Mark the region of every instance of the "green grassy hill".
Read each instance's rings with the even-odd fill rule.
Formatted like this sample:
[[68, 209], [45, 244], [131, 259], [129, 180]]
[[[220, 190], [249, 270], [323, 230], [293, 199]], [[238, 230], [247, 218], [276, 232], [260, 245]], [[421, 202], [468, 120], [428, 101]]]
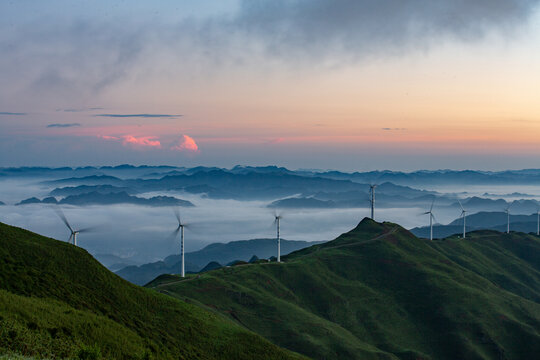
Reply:
[[284, 263], [250, 264], [220, 269], [182, 280], [174, 276], [160, 277], [147, 286], [177, 298], [192, 301], [227, 316], [281, 346], [320, 359], [534, 359], [540, 352], [540, 241], [537, 237], [519, 233], [504, 234], [488, 231], [472, 233], [467, 240], [452, 238], [433, 242], [417, 238], [408, 231], [392, 223], [378, 223], [365, 218], [356, 228], [333, 241], [300, 250], [287, 256]]
[[302, 356], [280, 348], [220, 315], [138, 286], [133, 285], [110, 272], [102, 266], [83, 249], [0, 223], [0, 354], [16, 354], [38, 358], [121, 359], [249, 359], [257, 358], [278, 359], [294, 359]]

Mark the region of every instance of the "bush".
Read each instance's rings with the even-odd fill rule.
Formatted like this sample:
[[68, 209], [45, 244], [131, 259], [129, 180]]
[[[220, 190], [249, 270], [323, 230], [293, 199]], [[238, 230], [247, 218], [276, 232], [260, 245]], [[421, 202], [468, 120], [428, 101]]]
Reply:
[[99, 347], [98, 347], [96, 343], [94, 346], [88, 346], [82, 345], [82, 346], [77, 355], [80, 360], [98, 360], [102, 358], [101, 352]]

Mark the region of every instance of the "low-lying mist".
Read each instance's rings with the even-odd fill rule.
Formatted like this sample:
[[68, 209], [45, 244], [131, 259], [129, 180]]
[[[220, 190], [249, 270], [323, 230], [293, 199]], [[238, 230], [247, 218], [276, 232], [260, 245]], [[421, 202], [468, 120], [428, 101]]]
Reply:
[[[167, 207], [152, 207], [120, 204], [122, 205], [62, 206], [63, 211], [74, 229], [95, 227], [93, 232], [79, 234], [78, 244], [93, 254], [111, 254], [139, 263], [154, 261], [179, 252], [179, 239], [172, 239], [171, 235], [177, 225], [173, 210]], [[141, 196], [171, 195], [191, 201], [196, 207], [180, 208], [183, 221], [188, 224], [186, 231], [186, 251], [195, 251], [211, 243], [250, 239], [275, 237], [274, 210], [266, 207], [270, 201], [214, 200], [191, 194], [170, 191], [157, 193], [146, 193]], [[24, 228], [57, 239], [67, 241], [70, 233], [51, 206], [43, 204], [15, 206], [16, 202], [31, 196], [46, 196], [51, 189], [39, 184], [39, 179], [30, 181], [18, 180], [1, 181], [0, 200], [7, 204], [0, 207], [0, 222]], [[293, 240], [330, 240], [355, 227], [360, 220], [370, 214], [367, 201], [365, 208], [294, 210], [277, 211], [282, 215], [281, 232], [283, 238]], [[376, 220], [396, 222], [407, 228], [429, 225], [429, 218], [421, 213], [428, 209], [410, 208], [376, 209]], [[438, 209], [435, 203], [434, 213], [438, 222], [447, 223], [459, 217], [460, 209]], [[499, 187], [485, 190], [510, 193], [517, 189]]]

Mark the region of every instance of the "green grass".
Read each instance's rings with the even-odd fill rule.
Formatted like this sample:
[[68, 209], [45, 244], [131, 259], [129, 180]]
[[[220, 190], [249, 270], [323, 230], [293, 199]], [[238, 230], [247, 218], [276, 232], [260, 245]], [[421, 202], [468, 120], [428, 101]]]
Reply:
[[227, 316], [245, 327], [262, 335], [274, 343], [314, 358], [373, 359], [534, 359], [540, 352], [540, 305], [538, 301], [540, 290], [540, 240], [534, 236], [516, 233], [507, 235], [494, 232], [476, 232], [466, 241], [453, 238], [432, 242], [417, 238], [406, 230], [392, 223], [378, 223], [365, 219], [357, 228], [333, 241], [298, 251], [284, 258], [285, 263], [252, 264], [220, 269], [183, 280], [172, 276], [160, 277], [147, 286], [184, 301], [190, 301]]
[[43, 237], [25, 230], [0, 224], [0, 353], [56, 359], [147, 359], [251, 359], [255, 358], [276, 359], [294, 359], [302, 356], [280, 348], [254, 333], [245, 329], [221, 315], [156, 292], [130, 284], [103, 267], [84, 250], [66, 243]]

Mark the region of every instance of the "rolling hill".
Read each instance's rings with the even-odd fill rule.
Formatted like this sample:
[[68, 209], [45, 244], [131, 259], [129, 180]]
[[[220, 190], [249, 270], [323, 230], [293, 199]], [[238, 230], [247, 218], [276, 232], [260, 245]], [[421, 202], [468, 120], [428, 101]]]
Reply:
[[248, 264], [215, 270], [183, 280], [175, 276], [161, 276], [147, 286], [179, 299], [196, 303], [223, 314], [281, 346], [318, 359], [534, 359], [540, 352], [540, 241], [538, 237], [519, 233], [503, 234], [492, 231], [473, 232], [466, 241], [455, 237], [430, 242], [418, 238], [398, 225], [364, 219], [356, 228], [332, 241], [300, 250], [284, 257], [285, 263]]
[[11, 353], [39, 358], [103, 359], [250, 359], [257, 358], [280, 359], [296, 359], [302, 356], [280, 348], [220, 315], [213, 313], [191, 304], [131, 284], [105, 269], [83, 249], [24, 230], [0, 223], [0, 354]]

